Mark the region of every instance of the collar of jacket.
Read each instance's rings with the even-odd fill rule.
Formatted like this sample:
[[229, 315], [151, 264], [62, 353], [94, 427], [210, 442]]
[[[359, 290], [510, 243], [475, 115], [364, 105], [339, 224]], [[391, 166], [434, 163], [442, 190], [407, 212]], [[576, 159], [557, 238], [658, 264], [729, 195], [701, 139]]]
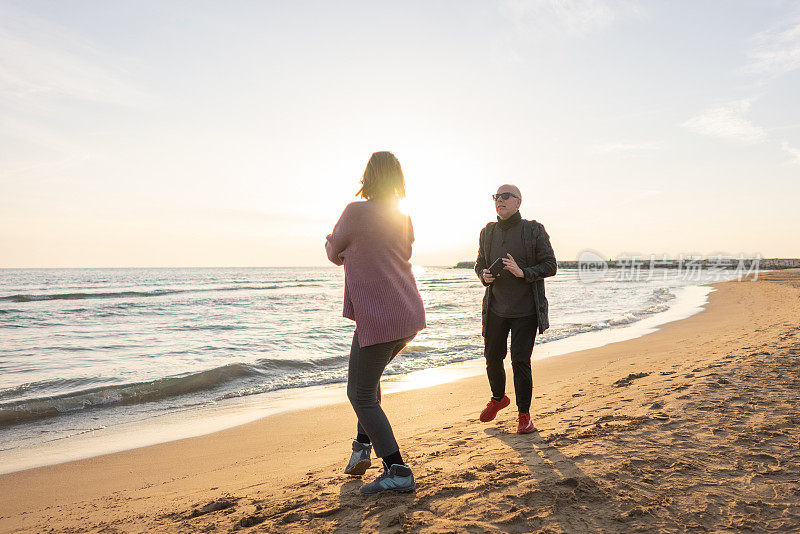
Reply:
[[518, 211], [508, 218], [509, 219], [502, 220], [499, 216], [497, 217], [498, 221], [497, 223], [500, 228], [505, 231], [511, 228], [517, 224], [521, 221], [521, 215], [519, 211]]

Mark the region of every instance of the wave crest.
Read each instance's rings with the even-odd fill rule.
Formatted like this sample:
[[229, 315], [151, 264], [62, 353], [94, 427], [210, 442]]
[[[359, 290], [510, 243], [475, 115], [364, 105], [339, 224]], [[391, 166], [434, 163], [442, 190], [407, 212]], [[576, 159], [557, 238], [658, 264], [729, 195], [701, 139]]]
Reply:
[[27, 302], [49, 300], [72, 300], [95, 299], [126, 298], [135, 298], [156, 297], [166, 295], [186, 293], [215, 292], [245, 290], [265, 290], [313, 286], [319, 284], [300, 283], [302, 284], [276, 284], [261, 286], [235, 286], [212, 288], [168, 289], [159, 289], [148, 291], [127, 291], [75, 293], [49, 294], [14, 294], [0, 297], [0, 301], [19, 302]]

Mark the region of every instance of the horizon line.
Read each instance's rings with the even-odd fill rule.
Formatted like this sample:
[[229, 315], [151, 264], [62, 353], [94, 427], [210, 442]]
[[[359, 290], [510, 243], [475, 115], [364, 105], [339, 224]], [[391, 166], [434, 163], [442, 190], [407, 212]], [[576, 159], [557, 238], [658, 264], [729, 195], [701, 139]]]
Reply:
[[[267, 268], [292, 269], [325, 268], [338, 268], [341, 266], [331, 265], [289, 265], [285, 266], [275, 265], [250, 266], [232, 265], [197, 265], [193, 266], [87, 266], [33, 267], [6, 267], [0, 266], [0, 270], [44, 270], [49, 269], [53, 270], [60, 269], [263, 269]], [[411, 263], [414, 266], [420, 267], [441, 268], [452, 268], [459, 264], [473, 262], [473, 260], [464, 260], [449, 264], [425, 265]], [[789, 260], [800, 261], [800, 258], [780, 257], [771, 258], [763, 257], [745, 257], [744, 260], [777, 261], [785, 261]], [[574, 260], [557, 260], [557, 263], [575, 263], [580, 262], [579, 258]], [[713, 257], [704, 257], [702, 256], [691, 260], [716, 259]], [[623, 260], [610, 258], [602, 261], [625, 261]], [[677, 260], [680, 258], [671, 258], [667, 257], [666, 261]], [[658, 261], [664, 261], [663, 258]]]

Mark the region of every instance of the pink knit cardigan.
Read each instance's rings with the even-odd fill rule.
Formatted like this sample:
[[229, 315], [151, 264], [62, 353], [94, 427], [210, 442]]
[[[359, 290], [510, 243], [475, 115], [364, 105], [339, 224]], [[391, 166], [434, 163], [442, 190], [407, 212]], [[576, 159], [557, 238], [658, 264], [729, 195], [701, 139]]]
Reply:
[[331, 234], [327, 236], [325, 248], [330, 261], [337, 265], [344, 265], [345, 283], [343, 316], [355, 321], [359, 345], [362, 347], [409, 337], [426, 327], [425, 312], [411, 267], [410, 260], [414, 238], [411, 220], [390, 204], [375, 200], [352, 202], [345, 209]]

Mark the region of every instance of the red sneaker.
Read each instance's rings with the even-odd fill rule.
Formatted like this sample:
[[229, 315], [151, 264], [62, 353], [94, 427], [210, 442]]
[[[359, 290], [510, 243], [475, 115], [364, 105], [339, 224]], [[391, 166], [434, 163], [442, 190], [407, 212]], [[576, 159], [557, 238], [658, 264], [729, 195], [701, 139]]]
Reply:
[[526, 434], [535, 431], [535, 429], [531, 420], [529, 413], [519, 412], [518, 417], [518, 426], [517, 433], [522, 434]]
[[500, 409], [507, 407], [510, 403], [508, 396], [504, 396], [500, 401], [497, 401], [493, 398], [491, 398], [485, 409], [481, 413], [479, 419], [483, 422], [488, 422], [493, 420], [496, 416]]

